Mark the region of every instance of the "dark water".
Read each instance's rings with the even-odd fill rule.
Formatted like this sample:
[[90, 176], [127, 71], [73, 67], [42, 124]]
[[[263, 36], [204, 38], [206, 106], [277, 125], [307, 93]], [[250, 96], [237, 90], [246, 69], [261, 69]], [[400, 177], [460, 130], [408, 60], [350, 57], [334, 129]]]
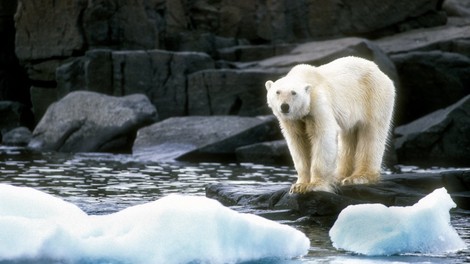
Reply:
[[[205, 188], [207, 184], [220, 182], [255, 185], [287, 185], [296, 180], [295, 171], [292, 167], [249, 164], [191, 163], [157, 163], [141, 162], [128, 155], [119, 155], [90, 153], [74, 154], [46, 153], [34, 153], [16, 148], [0, 147], [0, 182], [20, 186], [32, 187], [57, 196], [77, 205], [89, 214], [106, 214], [118, 211], [127, 207], [152, 201], [169, 194], [174, 193], [197, 195], [205, 195]], [[305, 258], [280, 263], [466, 263], [470, 263], [470, 250], [451, 254], [434, 256], [416, 255], [381, 257], [364, 257], [336, 250], [331, 245], [327, 228], [309, 225], [293, 225], [305, 233], [311, 239], [311, 251]], [[461, 211], [452, 212], [452, 223], [466, 243], [470, 246], [470, 216]]]

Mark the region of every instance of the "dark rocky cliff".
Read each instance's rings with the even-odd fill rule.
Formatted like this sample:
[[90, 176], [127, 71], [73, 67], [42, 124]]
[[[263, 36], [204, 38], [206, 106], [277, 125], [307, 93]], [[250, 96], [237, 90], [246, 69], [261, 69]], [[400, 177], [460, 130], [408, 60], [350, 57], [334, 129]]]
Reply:
[[[338, 1], [317, 0], [281, 1], [243, 0], [239, 1], [128, 0], [9, 0], [0, 2], [0, 100], [7, 101], [2, 109], [2, 116], [11, 116], [9, 124], [1, 126], [2, 135], [18, 126], [25, 125], [33, 129], [43, 116], [50, 104], [77, 90], [86, 90], [117, 96], [139, 93], [145, 94], [158, 111], [160, 120], [180, 116], [205, 115], [224, 115], [255, 116], [270, 114], [265, 104], [264, 81], [282, 75], [296, 63], [322, 64], [342, 56], [353, 55], [372, 59], [394, 80], [398, 90], [395, 125], [403, 125], [432, 112], [455, 103], [470, 93], [470, 0], [434, 0]], [[460, 118], [459, 122], [467, 125], [468, 119]], [[397, 159], [406, 163], [406, 155]], [[457, 142], [470, 142], [466, 138]], [[461, 146], [465, 151], [469, 146]]]

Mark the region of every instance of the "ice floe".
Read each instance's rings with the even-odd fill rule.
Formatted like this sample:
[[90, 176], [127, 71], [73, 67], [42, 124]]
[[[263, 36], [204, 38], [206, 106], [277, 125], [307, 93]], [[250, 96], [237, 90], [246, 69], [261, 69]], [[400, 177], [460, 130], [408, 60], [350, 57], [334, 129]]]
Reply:
[[106, 261], [116, 261], [122, 263], [186, 263], [190, 262], [217, 263], [237, 262], [270, 258], [288, 259], [306, 254], [310, 245], [309, 239], [301, 232], [291, 227], [253, 215], [239, 213], [221, 205], [219, 202], [203, 197], [171, 195], [152, 202], [131, 207], [109, 215], [88, 215], [75, 205], [40, 191], [30, 188], [0, 184], [0, 260], [43, 259], [93, 262], [93, 260]]
[[404, 207], [389, 207], [379, 204], [365, 204], [348, 206], [340, 214], [329, 233], [334, 247], [353, 252], [366, 255], [391, 255], [409, 253], [415, 253], [436, 254], [453, 252], [465, 249], [466, 245], [450, 223], [450, 209], [456, 206], [445, 188], [440, 188], [423, 198], [412, 206]]

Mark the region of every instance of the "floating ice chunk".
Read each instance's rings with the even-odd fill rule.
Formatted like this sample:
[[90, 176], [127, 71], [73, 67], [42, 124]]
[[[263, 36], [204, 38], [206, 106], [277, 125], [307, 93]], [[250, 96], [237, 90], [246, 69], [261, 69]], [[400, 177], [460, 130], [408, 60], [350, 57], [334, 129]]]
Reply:
[[52, 259], [78, 261], [84, 260], [88, 262], [95, 260], [137, 263], [172, 263], [205, 262], [220, 263], [244, 261], [266, 258], [293, 258], [307, 253], [310, 243], [307, 237], [301, 232], [293, 228], [253, 215], [239, 213], [223, 206], [216, 201], [203, 197], [171, 195], [156, 201], [128, 208], [114, 214], [98, 216], [89, 216], [76, 206], [44, 193], [30, 188], [23, 188], [0, 184], [0, 260], [39, 259]]
[[365, 204], [348, 206], [340, 214], [329, 233], [334, 247], [366, 255], [390, 255], [406, 253], [445, 253], [458, 251], [466, 248], [464, 241], [460, 238], [455, 229], [451, 226], [449, 210], [456, 206], [445, 188], [439, 188], [412, 206], [404, 207], [389, 207], [379, 204]]

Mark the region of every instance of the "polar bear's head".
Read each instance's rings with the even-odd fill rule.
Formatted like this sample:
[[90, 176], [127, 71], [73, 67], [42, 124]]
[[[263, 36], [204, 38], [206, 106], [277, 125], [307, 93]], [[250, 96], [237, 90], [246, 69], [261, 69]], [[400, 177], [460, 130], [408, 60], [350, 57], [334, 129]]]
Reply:
[[267, 91], [267, 103], [277, 117], [283, 119], [289, 119], [293, 120], [300, 119], [309, 114], [310, 110], [310, 90], [311, 86], [305, 82], [289, 76], [286, 76], [274, 82], [270, 80], [265, 83]]

